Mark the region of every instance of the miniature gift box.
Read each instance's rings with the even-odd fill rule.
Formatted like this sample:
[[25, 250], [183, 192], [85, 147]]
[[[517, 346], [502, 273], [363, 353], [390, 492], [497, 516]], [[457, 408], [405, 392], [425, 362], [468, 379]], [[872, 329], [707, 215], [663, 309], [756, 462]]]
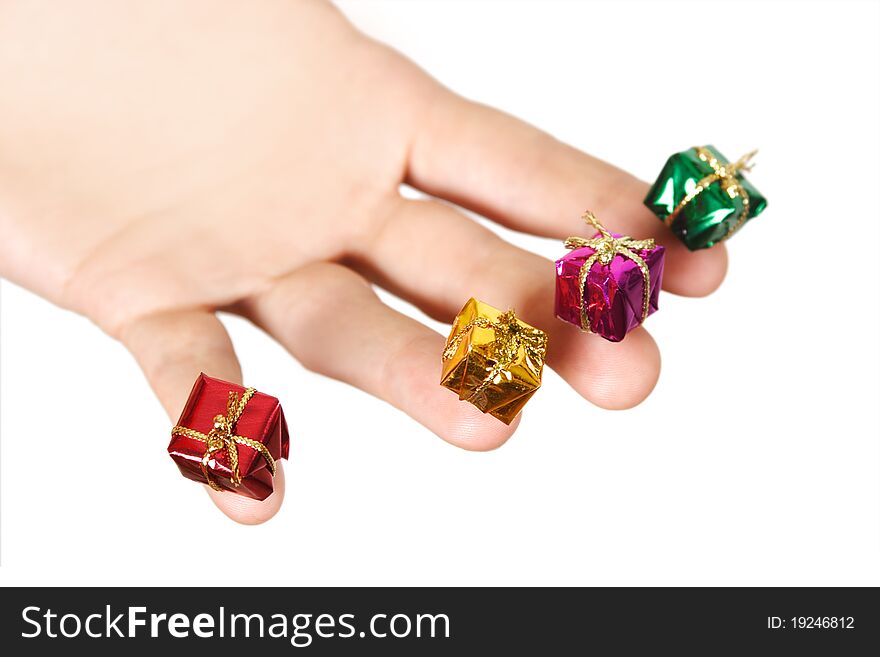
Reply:
[[459, 395], [459, 399], [470, 402], [483, 412], [490, 414], [509, 425], [540, 386], [547, 344], [547, 334], [517, 319], [512, 309], [505, 312], [471, 298], [454, 321], [443, 355], [441, 384]]
[[592, 239], [569, 237], [565, 245], [572, 251], [556, 261], [556, 284], [555, 313], [558, 318], [601, 336], [612, 342], [621, 341], [629, 331], [641, 324], [646, 317], [657, 310], [664, 265], [664, 247], [655, 244], [653, 239], [637, 240], [608, 232], [591, 213], [587, 212], [583, 218], [599, 231]]
[[751, 169], [749, 163], [755, 152], [750, 153], [732, 164], [712, 145], [690, 149], [671, 156], [645, 198], [644, 204], [670, 227], [673, 232], [691, 251], [709, 247], [732, 236], [749, 220], [759, 215], [767, 207], [767, 200], [741, 173]]
[[242, 386], [200, 374], [191, 392], [177, 425], [173, 429], [168, 452], [185, 477], [206, 484], [219, 491], [229, 491], [258, 500], [263, 500], [274, 491], [273, 479], [276, 468], [275, 460], [288, 457], [289, 449], [288, 428], [278, 399]]

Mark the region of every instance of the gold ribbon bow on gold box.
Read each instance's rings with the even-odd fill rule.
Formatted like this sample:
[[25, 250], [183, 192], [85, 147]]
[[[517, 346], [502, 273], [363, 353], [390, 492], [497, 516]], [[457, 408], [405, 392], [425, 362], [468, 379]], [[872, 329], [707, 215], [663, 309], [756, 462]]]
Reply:
[[519, 320], [511, 309], [505, 312], [471, 298], [456, 318], [442, 356], [443, 370], [440, 384], [457, 393], [460, 399], [471, 403], [482, 411], [510, 424], [525, 404], [540, 386], [547, 345], [547, 334]]

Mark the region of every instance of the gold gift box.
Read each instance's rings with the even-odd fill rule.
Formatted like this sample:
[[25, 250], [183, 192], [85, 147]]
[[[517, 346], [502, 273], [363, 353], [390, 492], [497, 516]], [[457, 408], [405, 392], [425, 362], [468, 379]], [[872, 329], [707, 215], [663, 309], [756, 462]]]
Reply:
[[546, 333], [517, 319], [512, 309], [505, 312], [472, 298], [465, 305], [453, 324], [443, 355], [442, 385], [458, 394], [460, 400], [468, 401], [485, 413], [489, 413], [509, 425], [540, 386], [547, 345]]

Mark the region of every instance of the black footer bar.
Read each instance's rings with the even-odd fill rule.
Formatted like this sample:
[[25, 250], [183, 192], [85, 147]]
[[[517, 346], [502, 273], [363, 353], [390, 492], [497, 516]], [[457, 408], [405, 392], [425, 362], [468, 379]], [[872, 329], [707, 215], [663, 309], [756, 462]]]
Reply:
[[212, 655], [241, 654], [243, 650], [259, 650], [261, 654], [371, 654], [394, 655], [497, 654], [507, 650], [514, 654], [621, 654], [670, 649], [676, 654], [726, 655], [732, 651], [761, 649], [780, 654], [859, 654], [880, 644], [880, 598], [876, 589], [808, 588], [625, 588], [224, 588], [7, 588], [0, 591], [0, 640], [6, 654], [18, 655], [31, 648], [42, 654], [61, 654], [84, 647], [91, 655], [118, 654], [129, 645], [146, 645], [174, 655], [206, 650]]

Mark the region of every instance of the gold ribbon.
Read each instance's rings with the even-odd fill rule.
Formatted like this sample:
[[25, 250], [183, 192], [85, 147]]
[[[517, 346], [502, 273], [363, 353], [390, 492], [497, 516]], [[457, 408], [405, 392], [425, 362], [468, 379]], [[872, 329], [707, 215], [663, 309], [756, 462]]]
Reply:
[[670, 227], [677, 217], [689, 203], [712, 184], [718, 181], [731, 199], [738, 197], [742, 198], [743, 208], [737, 223], [731, 226], [722, 241], [727, 239], [740, 229], [748, 217], [750, 209], [750, 201], [748, 193], [741, 184], [737, 176], [740, 171], [750, 171], [753, 165], [749, 163], [758, 150], [751, 151], [733, 163], [722, 164], [706, 147], [693, 147], [699, 159], [709, 165], [713, 172], [700, 180], [694, 189], [683, 198], [663, 222]]
[[477, 317], [458, 330], [448, 343], [442, 355], [442, 360], [448, 360], [454, 356], [461, 342], [472, 328], [494, 329], [495, 334], [494, 347], [496, 356], [494, 365], [487, 369], [487, 374], [482, 383], [472, 391], [466, 400], [471, 402], [491, 385], [500, 383], [503, 378], [510, 382], [513, 376], [509, 369], [516, 360], [520, 347], [524, 349], [527, 356], [533, 360], [543, 362], [548, 339], [546, 333], [538, 329], [524, 326], [518, 321], [512, 309], [503, 313], [494, 322], [484, 317]]
[[655, 245], [654, 239], [635, 240], [627, 236], [616, 238], [601, 224], [592, 212], [588, 211], [581, 217], [600, 232], [600, 237], [589, 239], [578, 237], [569, 237], [565, 242], [565, 247], [572, 250], [583, 247], [593, 248], [595, 252], [583, 264], [579, 273], [579, 285], [581, 328], [586, 331], [591, 331], [586, 304], [587, 292], [586, 287], [587, 279], [591, 269], [597, 260], [604, 265], [609, 265], [616, 255], [620, 255], [634, 262], [640, 268], [644, 281], [643, 305], [641, 321], [644, 321], [648, 314], [651, 293], [650, 286], [650, 273], [647, 263], [634, 250], [654, 249]]
[[215, 480], [208, 467], [208, 462], [216, 452], [226, 449], [232, 475], [231, 482], [234, 487], [238, 487], [241, 482], [237, 444], [245, 445], [258, 452], [266, 461], [273, 476], [276, 472], [275, 461], [268, 449], [264, 444], [244, 436], [234, 435], [235, 426], [249, 401], [256, 392], [255, 388], [247, 388], [241, 398], [232, 390], [228, 394], [226, 415], [218, 414], [213, 418], [214, 424], [213, 429], [207, 434], [177, 424], [172, 430], [172, 435], [181, 435], [206, 443], [206, 449], [201, 461], [201, 468], [207, 482], [213, 490], [225, 491]]

